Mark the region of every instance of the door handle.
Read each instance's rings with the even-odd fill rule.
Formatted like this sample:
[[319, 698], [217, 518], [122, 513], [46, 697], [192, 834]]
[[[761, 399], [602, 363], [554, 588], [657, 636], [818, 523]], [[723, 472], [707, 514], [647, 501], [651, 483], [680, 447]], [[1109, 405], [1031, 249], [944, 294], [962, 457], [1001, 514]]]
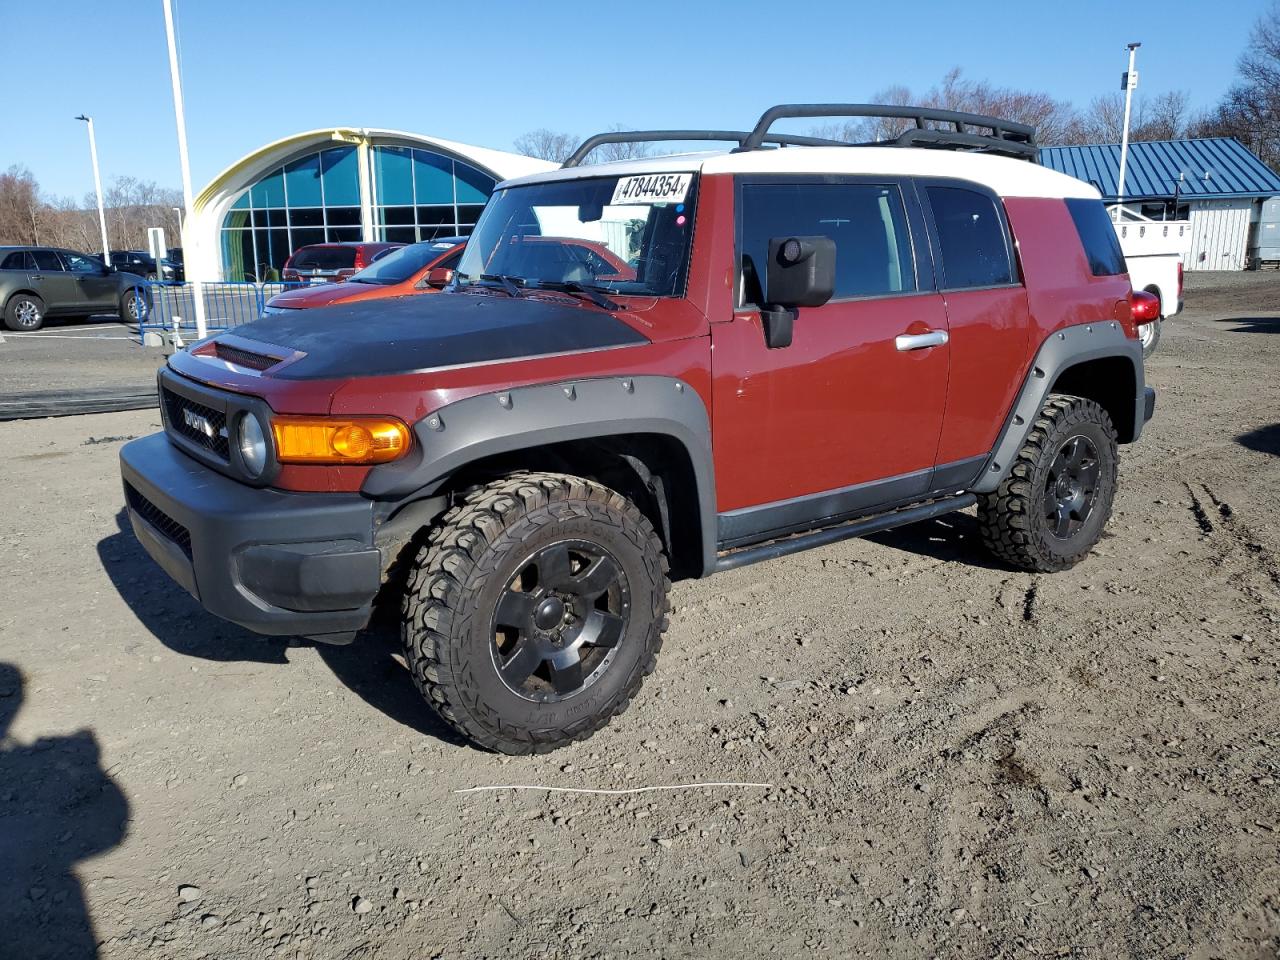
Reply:
[[43, 275], [39, 274], [29, 274], [29, 279], [33, 281], [43, 280], [44, 279]]
[[922, 334], [908, 334], [898, 335], [895, 339], [895, 346], [898, 351], [904, 352], [940, 346], [947, 344], [949, 340], [949, 332], [942, 330], [932, 330]]

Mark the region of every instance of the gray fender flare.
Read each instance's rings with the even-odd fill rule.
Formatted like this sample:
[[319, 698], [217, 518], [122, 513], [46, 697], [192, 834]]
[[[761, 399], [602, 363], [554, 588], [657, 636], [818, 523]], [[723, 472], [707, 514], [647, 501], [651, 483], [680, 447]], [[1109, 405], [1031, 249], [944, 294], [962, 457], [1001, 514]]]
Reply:
[[688, 383], [673, 377], [639, 376], [583, 379], [516, 388], [467, 398], [437, 409], [414, 424], [415, 450], [409, 457], [373, 468], [364, 482], [362, 493], [376, 499], [420, 499], [436, 493], [452, 474], [469, 463], [494, 455], [568, 441], [634, 434], [668, 435], [682, 444], [689, 456], [697, 487], [704, 573], [714, 567], [717, 519], [710, 421], [702, 398]]
[[1137, 440], [1145, 421], [1144, 406], [1145, 377], [1140, 342], [1128, 339], [1118, 321], [1106, 321], [1076, 325], [1052, 333], [1038, 351], [1016, 400], [982, 473], [971, 489], [977, 493], [989, 493], [996, 489], [1011, 467], [1045, 401], [1062, 372], [1075, 365], [1092, 360], [1119, 357], [1128, 359], [1133, 366], [1135, 387], [1133, 440]]

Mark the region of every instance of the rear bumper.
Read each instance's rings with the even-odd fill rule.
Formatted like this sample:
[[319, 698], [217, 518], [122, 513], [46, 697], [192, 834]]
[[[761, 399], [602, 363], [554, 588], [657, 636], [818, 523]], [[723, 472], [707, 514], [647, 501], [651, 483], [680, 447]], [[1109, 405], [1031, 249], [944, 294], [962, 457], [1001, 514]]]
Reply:
[[350, 633], [366, 625], [381, 578], [381, 555], [374, 543], [372, 503], [357, 494], [301, 494], [249, 487], [216, 472], [176, 449], [162, 433], [125, 444], [121, 451], [121, 471], [131, 523], [136, 536], [153, 559], [211, 613], [264, 635], [317, 635]]

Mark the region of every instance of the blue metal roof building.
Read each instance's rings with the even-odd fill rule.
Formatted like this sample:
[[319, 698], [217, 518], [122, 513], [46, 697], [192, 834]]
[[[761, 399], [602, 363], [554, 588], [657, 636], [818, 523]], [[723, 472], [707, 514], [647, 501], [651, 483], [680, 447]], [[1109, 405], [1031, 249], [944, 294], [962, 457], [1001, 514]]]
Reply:
[[[1178, 197], [1186, 200], [1267, 197], [1280, 195], [1280, 177], [1233, 137], [1188, 140], [1139, 142], [1130, 144], [1126, 171], [1125, 200], [1135, 200]], [[1107, 201], [1117, 200], [1120, 145], [1041, 147], [1040, 162], [1046, 166], [1095, 185]]]
[[[1237, 270], [1263, 259], [1259, 237], [1280, 230], [1280, 223], [1273, 222], [1280, 200], [1266, 202], [1268, 198], [1280, 197], [1280, 176], [1233, 137], [1130, 143], [1123, 198], [1127, 212], [1154, 220], [1190, 220], [1189, 241], [1182, 252], [1184, 265], [1188, 270]], [[1042, 147], [1039, 155], [1041, 164], [1097, 186], [1106, 202], [1117, 202], [1120, 145]]]

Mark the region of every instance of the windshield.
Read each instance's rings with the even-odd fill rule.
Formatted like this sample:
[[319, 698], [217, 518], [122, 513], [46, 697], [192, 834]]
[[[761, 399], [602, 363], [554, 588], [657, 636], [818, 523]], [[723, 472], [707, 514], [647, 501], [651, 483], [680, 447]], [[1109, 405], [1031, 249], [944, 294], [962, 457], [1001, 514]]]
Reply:
[[508, 188], [492, 195], [460, 261], [458, 282], [463, 286], [496, 276], [527, 286], [581, 285], [623, 295], [670, 297], [682, 295], [689, 261], [697, 183], [695, 175], [689, 172], [543, 182]]
[[457, 246], [455, 242], [426, 241], [409, 245], [393, 250], [370, 266], [349, 277], [350, 282], [359, 282], [377, 284], [394, 284], [404, 281]]

